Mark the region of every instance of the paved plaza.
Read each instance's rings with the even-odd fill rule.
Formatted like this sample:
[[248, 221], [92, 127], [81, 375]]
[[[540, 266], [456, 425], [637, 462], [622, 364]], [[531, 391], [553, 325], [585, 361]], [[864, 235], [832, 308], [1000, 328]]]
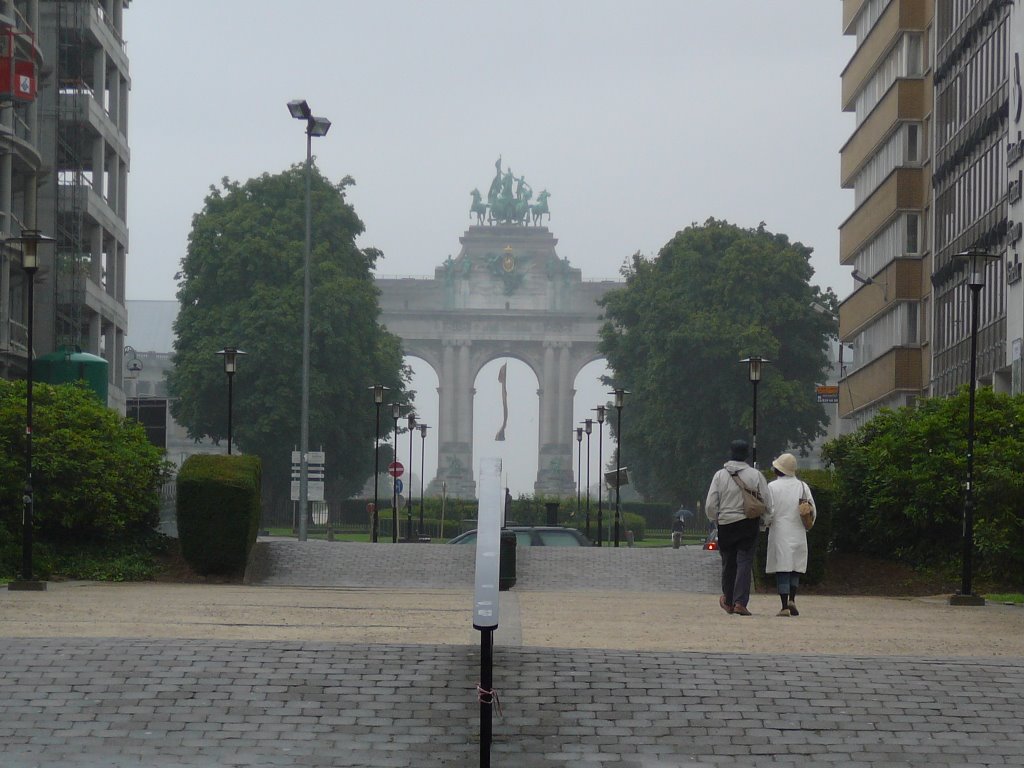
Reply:
[[[640, 768], [712, 765], [1024, 765], [1024, 609], [1011, 607], [951, 608], [942, 599], [805, 598], [802, 617], [776, 619], [772, 595], [756, 595], [753, 618], [730, 617], [717, 609], [714, 588], [717, 560], [699, 550], [581, 550], [570, 574], [555, 560], [565, 553], [537, 548], [522, 553], [518, 584], [503, 596], [493, 671], [502, 711], [494, 717], [493, 766], [613, 765]], [[473, 576], [460, 547], [264, 542], [246, 585], [135, 585], [55, 584], [45, 593], [0, 592], [0, 765], [4, 768], [165, 768], [211, 766], [479, 766], [479, 635], [471, 629], [471, 586], [449, 582]], [[320, 583], [295, 585], [295, 573], [316, 573]], [[357, 580], [333, 559], [359, 564]], [[320, 564], [302, 562], [305, 550]]]

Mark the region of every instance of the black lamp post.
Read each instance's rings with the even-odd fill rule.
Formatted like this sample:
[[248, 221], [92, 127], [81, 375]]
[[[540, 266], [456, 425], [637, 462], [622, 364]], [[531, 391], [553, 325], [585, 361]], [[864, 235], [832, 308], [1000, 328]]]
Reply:
[[22, 267], [27, 279], [27, 321], [26, 380], [26, 407], [25, 484], [23, 498], [23, 523], [21, 579], [9, 583], [8, 590], [45, 591], [47, 582], [34, 580], [32, 556], [34, 516], [33, 465], [33, 389], [34, 277], [39, 268], [38, 247], [40, 243], [54, 243], [54, 239], [43, 235], [37, 229], [25, 229], [20, 237], [7, 239], [22, 244]]
[[749, 379], [752, 384], [753, 394], [752, 417], [752, 435], [751, 450], [752, 466], [757, 469], [757, 387], [762, 375], [762, 364], [772, 362], [759, 356], [752, 356], [739, 361], [742, 363], [747, 363]]
[[233, 377], [237, 369], [237, 359], [239, 355], [245, 355], [245, 352], [232, 347], [227, 347], [215, 353], [223, 357], [224, 370], [227, 377], [228, 385], [228, 408], [227, 413], [228, 417], [227, 430], [228, 455], [232, 455], [232, 427], [233, 423], [232, 419], [233, 407]]
[[[581, 498], [582, 476], [582, 445], [583, 427], [578, 427], [574, 429], [578, 446], [577, 452], [578, 456], [577, 479], [577, 507], [576, 514], [580, 517], [582, 510]], [[588, 518], [586, 533], [588, 539], [590, 535], [589, 522]]]
[[376, 416], [375, 427], [375, 454], [373, 488], [374, 495], [373, 508], [371, 514], [371, 542], [376, 543], [379, 537], [379, 500], [378, 496], [379, 474], [379, 443], [380, 421], [380, 409], [384, 399], [384, 393], [390, 389], [384, 385], [376, 384], [370, 387], [373, 392]]
[[311, 297], [310, 278], [311, 231], [311, 186], [312, 166], [311, 137], [324, 137], [331, 126], [329, 119], [314, 116], [306, 100], [291, 100], [287, 105], [292, 118], [306, 121], [305, 204], [305, 232], [303, 274], [304, 278], [303, 301], [300, 437], [300, 488], [299, 511], [300, 520], [298, 537], [301, 542], [307, 539], [309, 411], [310, 308]]
[[418, 535], [421, 537], [425, 536], [424, 515], [424, 483], [425, 461], [425, 442], [429, 425], [420, 422], [419, 427], [421, 438], [421, 485]]
[[[588, 538], [590, 534], [590, 488], [591, 482], [590, 469], [591, 465], [590, 454], [590, 436], [592, 433], [592, 419], [586, 419], [582, 422], [584, 431], [587, 437], [587, 462], [586, 485], [586, 503], [585, 508], [586, 530]], [[600, 539], [600, 518], [598, 521], [599, 537]]]
[[617, 438], [616, 485], [616, 501], [614, 535], [614, 546], [618, 548], [620, 541], [620, 530], [621, 512], [620, 497], [621, 473], [624, 468], [621, 453], [622, 436], [621, 425], [621, 416], [625, 395], [631, 394], [623, 388], [617, 388], [613, 391], [614, 399], [614, 405], [617, 411], [617, 421], [616, 434]]
[[601, 405], [593, 409], [597, 412], [597, 421], [599, 425], [599, 467], [598, 476], [599, 480], [598, 489], [598, 526], [599, 530], [598, 541], [598, 546], [602, 546], [602, 532], [601, 528], [603, 519], [603, 487], [604, 483], [603, 454], [603, 425], [606, 415], [606, 405]]
[[413, 541], [412, 490], [411, 476], [413, 463], [413, 437], [417, 424], [415, 412], [410, 411], [407, 417], [407, 430], [409, 434], [409, 452], [408, 475], [408, 484], [406, 500], [407, 520], [407, 530], [406, 541]]
[[988, 262], [1000, 259], [999, 255], [985, 252], [980, 249], [970, 249], [954, 257], [967, 261], [969, 269], [967, 284], [971, 292], [970, 363], [968, 425], [967, 430], [966, 478], [964, 503], [962, 544], [962, 580], [960, 592], [950, 598], [950, 605], [985, 605], [984, 598], [974, 594], [972, 588], [972, 565], [974, 544], [973, 529], [974, 520], [973, 483], [975, 420], [977, 329], [979, 318], [979, 297], [985, 282], [985, 273]]
[[[397, 543], [398, 539], [397, 484], [398, 477], [392, 478], [393, 493], [392, 502], [392, 543]], [[401, 414], [401, 405], [398, 403], [392, 403], [391, 405], [394, 424], [393, 443], [393, 462], [398, 463], [397, 450], [397, 444], [398, 424]]]

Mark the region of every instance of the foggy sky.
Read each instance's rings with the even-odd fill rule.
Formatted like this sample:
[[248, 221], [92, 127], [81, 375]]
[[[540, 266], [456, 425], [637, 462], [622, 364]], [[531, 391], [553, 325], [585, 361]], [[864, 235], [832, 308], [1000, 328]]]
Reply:
[[[711, 0], [608, 2], [597, 0], [532, 0], [495, 4], [463, 0], [352, 2], [345, 0], [178, 0], [133, 3], [125, 13], [125, 37], [131, 64], [128, 299], [171, 299], [191, 222], [211, 184], [281, 171], [305, 157], [304, 125], [287, 114], [286, 101], [300, 97], [333, 122], [332, 131], [312, 144], [318, 165], [331, 180], [354, 176], [348, 197], [367, 227], [358, 244], [382, 249], [379, 275], [432, 275], [434, 267], [458, 252], [474, 186], [486, 192], [498, 156], [537, 191], [547, 188], [558, 254], [583, 270], [584, 279], [617, 277], [622, 263], [637, 250], [653, 256], [678, 230], [712, 216], [746, 227], [766, 226], [814, 248], [815, 282], [846, 295], [853, 288], [848, 269], [838, 266], [838, 226], [852, 210], [852, 193], [839, 189], [839, 150], [853, 129], [853, 116], [840, 112], [840, 74], [854, 47], [841, 33], [841, 4], [833, 0]], [[512, 492], [531, 492], [536, 466], [536, 379], [510, 363], [510, 435], [505, 445], [492, 443], [500, 418], [495, 361], [478, 378], [476, 458], [504, 452]], [[594, 380], [604, 367], [596, 364], [577, 381], [577, 417], [607, 398]], [[436, 376], [417, 364], [418, 408], [429, 423], [436, 423]], [[427, 478], [433, 475], [431, 438], [427, 439]], [[497, 408], [498, 422], [481, 426]], [[597, 477], [595, 434], [592, 475]]]

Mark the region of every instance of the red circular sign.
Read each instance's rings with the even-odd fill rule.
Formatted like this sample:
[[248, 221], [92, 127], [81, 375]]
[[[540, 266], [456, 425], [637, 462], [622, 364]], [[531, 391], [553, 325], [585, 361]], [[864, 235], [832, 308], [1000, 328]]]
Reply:
[[401, 477], [404, 473], [404, 465], [397, 461], [395, 461], [388, 465], [388, 473], [393, 477], [397, 478]]

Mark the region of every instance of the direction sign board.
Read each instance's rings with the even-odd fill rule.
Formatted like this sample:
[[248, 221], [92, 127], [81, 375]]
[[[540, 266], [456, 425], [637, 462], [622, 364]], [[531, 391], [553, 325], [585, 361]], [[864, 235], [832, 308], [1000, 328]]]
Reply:
[[393, 477], [397, 478], [401, 477], [404, 473], [404, 465], [400, 462], [394, 461], [388, 465], [388, 473]]

